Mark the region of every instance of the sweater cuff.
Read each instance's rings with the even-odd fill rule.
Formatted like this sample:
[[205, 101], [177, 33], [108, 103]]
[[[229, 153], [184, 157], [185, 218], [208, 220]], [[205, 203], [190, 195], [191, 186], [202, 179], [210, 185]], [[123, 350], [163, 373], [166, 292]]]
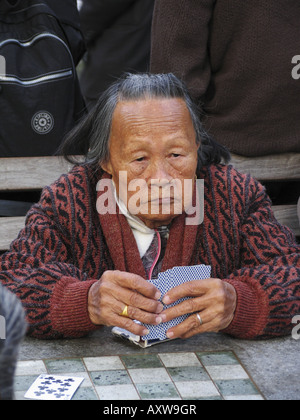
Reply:
[[89, 280], [81, 282], [76, 279], [67, 277], [62, 277], [55, 287], [51, 300], [51, 320], [53, 329], [59, 334], [61, 334], [65, 337], [74, 338], [81, 337], [91, 332], [99, 329], [100, 327], [93, 324], [90, 319], [88, 311], [88, 296], [90, 288], [97, 280]]
[[242, 281], [229, 279], [225, 281], [233, 286], [237, 293], [237, 305], [234, 317], [232, 323], [221, 333], [225, 333], [241, 339], [255, 339], [262, 335], [266, 327], [269, 313], [268, 304], [261, 290], [259, 291], [254, 289], [248, 284]]

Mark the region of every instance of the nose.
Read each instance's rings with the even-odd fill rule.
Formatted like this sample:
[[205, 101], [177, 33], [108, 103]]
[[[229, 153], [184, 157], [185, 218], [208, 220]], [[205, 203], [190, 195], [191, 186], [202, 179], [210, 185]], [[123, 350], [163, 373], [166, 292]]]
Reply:
[[153, 165], [151, 169], [150, 180], [155, 183], [157, 181], [161, 187], [165, 184], [168, 184], [173, 178], [168, 171], [167, 165], [165, 161], [160, 161], [153, 164]]

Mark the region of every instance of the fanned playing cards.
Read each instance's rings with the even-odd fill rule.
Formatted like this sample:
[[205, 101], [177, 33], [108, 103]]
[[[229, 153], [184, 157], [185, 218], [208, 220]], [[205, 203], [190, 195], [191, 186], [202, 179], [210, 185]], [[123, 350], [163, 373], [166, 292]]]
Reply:
[[[200, 266], [194, 266], [176, 267], [163, 273], [159, 273], [158, 279], [149, 281], [162, 292], [162, 298], [166, 295], [168, 291], [187, 282], [211, 278], [211, 266], [198, 265]], [[187, 319], [191, 315], [189, 314], [177, 318], [173, 320], [157, 326], [151, 325], [145, 325], [150, 331], [149, 335], [141, 337], [143, 341], [159, 340], [162, 341], [168, 339], [166, 334], [169, 329], [178, 325]], [[170, 305], [164, 305], [164, 310], [175, 306], [190, 298], [184, 298]]]
[[[211, 266], [201, 265], [191, 266], [176, 267], [159, 274], [158, 279], [149, 280], [156, 288], [160, 290], [162, 294], [161, 301], [168, 292], [170, 290], [185, 283], [198, 280], [202, 280], [211, 278]], [[149, 335], [141, 337], [134, 335], [127, 331], [119, 328], [113, 328], [113, 334], [129, 340], [142, 347], [148, 347], [168, 340], [166, 333], [169, 329], [178, 325], [187, 319], [191, 314], [187, 314], [165, 323], [158, 325], [148, 325], [144, 324], [149, 331]], [[185, 300], [190, 299], [189, 296], [170, 305], [164, 305], [164, 310], [179, 304]]]

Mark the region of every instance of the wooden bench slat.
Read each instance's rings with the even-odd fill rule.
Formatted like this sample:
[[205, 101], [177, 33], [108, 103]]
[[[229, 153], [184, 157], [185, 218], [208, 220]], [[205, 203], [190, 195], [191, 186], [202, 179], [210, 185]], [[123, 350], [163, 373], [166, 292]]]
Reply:
[[[60, 157], [54, 157], [12, 158], [1, 158], [0, 171], [0, 177], [1, 181], [0, 188], [1, 191], [17, 190], [26, 190], [41, 189], [57, 180], [61, 174], [69, 172], [71, 165], [66, 162]], [[231, 164], [238, 170], [243, 173], [249, 173], [260, 181], [271, 181], [300, 180], [300, 154], [286, 154], [284, 155], [279, 155], [255, 158], [247, 158], [235, 155], [232, 155], [232, 159]]]
[[285, 181], [300, 180], [300, 154], [288, 154], [267, 156], [265, 157], [251, 158], [238, 156], [233, 154], [231, 163], [236, 169], [242, 173], [250, 173], [254, 177], [260, 181]]
[[0, 218], [0, 251], [4, 251], [8, 250], [12, 241], [16, 239], [20, 231], [24, 228], [25, 222], [25, 217], [3, 217], [5, 218]]
[[286, 226], [290, 228], [295, 234], [295, 235], [300, 237], [300, 228], [299, 221], [297, 213], [297, 207], [296, 205], [292, 205], [284, 206], [286, 205], [283, 205], [279, 206], [274, 206], [273, 209], [276, 218], [281, 224]]
[[46, 186], [56, 181], [63, 173], [68, 173], [72, 166], [62, 159], [62, 157], [52, 157], [15, 158], [1, 158], [0, 163], [0, 191], [16, 191], [37, 190], [42, 189]]
[[[55, 181], [62, 173], [66, 173], [71, 169], [71, 165], [66, 162], [60, 157], [53, 156], [53, 157], [14, 158], [1, 158], [0, 171], [0, 180], [1, 178], [0, 190], [4, 191], [9, 190], [20, 190], [41, 189]], [[236, 169], [243, 173], [249, 173], [260, 181], [281, 180], [300, 180], [300, 154], [289, 154], [252, 158], [241, 157], [233, 154], [231, 163]]]

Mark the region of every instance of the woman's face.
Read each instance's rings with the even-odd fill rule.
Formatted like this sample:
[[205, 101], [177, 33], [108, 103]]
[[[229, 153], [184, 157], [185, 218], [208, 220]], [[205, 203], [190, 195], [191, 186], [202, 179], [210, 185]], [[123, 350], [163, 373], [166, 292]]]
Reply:
[[[120, 102], [117, 106], [113, 117], [109, 147], [110, 151], [109, 160], [103, 164], [102, 168], [112, 176], [119, 196], [125, 203], [130, 213], [134, 214], [138, 217], [150, 228], [156, 228], [163, 225], [168, 225], [179, 214], [183, 213], [186, 200], [192, 201], [192, 195], [197, 165], [197, 152], [199, 147], [196, 143], [196, 135], [190, 114], [184, 101], [180, 99], [146, 99], [132, 102]], [[183, 181], [190, 180], [189, 184]]]

